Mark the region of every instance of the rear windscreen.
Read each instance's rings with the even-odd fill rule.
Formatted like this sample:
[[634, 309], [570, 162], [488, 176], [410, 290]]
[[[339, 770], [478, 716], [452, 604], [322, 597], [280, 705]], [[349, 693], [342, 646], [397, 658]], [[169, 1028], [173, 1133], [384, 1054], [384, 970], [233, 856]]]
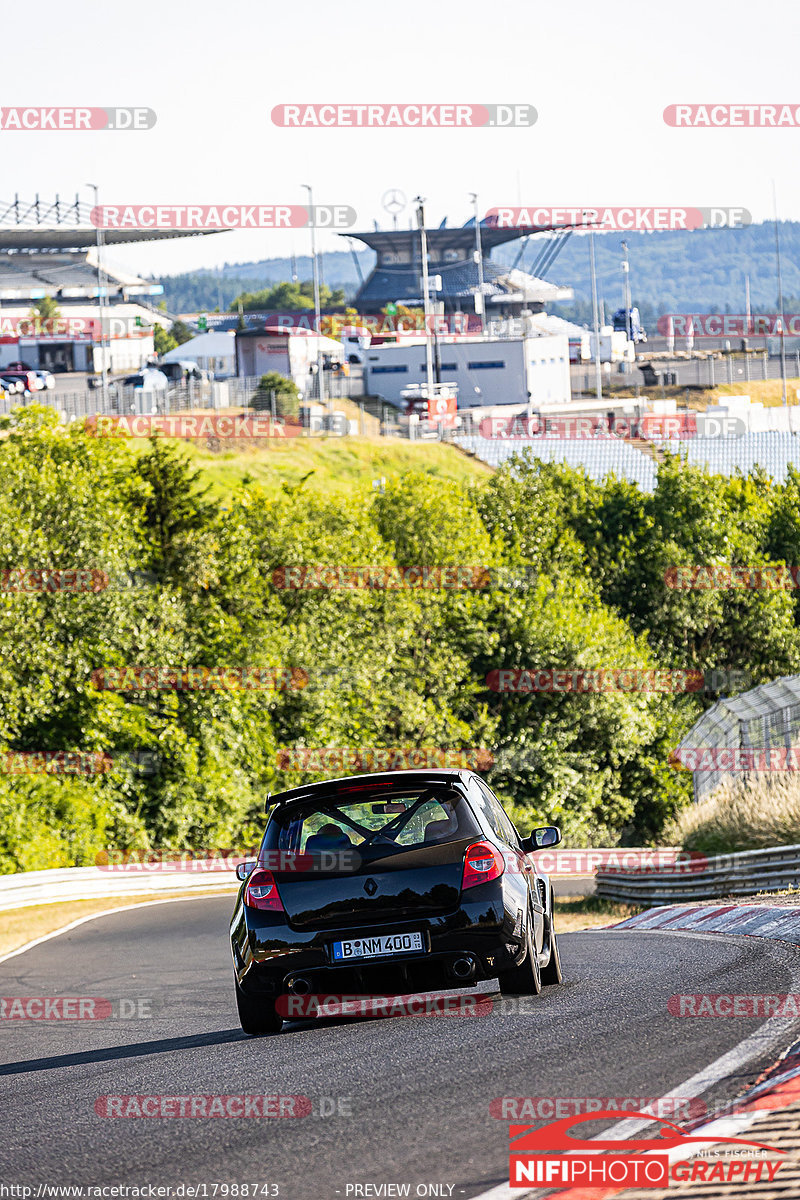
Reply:
[[269, 820], [261, 852], [278, 851], [313, 856], [332, 853], [349, 857], [370, 861], [404, 851], [475, 836], [476, 826], [465, 799], [451, 788], [416, 786], [390, 792], [383, 788], [351, 794], [341, 792], [279, 807]]

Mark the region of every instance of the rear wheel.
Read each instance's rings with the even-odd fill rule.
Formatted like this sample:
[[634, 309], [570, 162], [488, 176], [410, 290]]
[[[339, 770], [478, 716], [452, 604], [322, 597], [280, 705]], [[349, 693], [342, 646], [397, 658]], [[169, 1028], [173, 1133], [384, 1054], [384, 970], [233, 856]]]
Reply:
[[541, 971], [541, 980], [544, 985], [560, 984], [563, 978], [558, 945], [553, 919], [553, 895], [551, 891], [550, 911], [551, 915], [548, 924], [550, 955], [548, 963]]
[[526, 935], [526, 945], [527, 951], [525, 959], [521, 965], [498, 974], [501, 994], [506, 995], [536, 995], [541, 992], [542, 978], [533, 933], [533, 918], [529, 911], [529, 917]]
[[282, 1017], [277, 1013], [275, 1000], [270, 997], [252, 997], [243, 992], [237, 981], [235, 981], [236, 1002], [241, 1026], [246, 1034], [253, 1036], [279, 1032], [282, 1026]]

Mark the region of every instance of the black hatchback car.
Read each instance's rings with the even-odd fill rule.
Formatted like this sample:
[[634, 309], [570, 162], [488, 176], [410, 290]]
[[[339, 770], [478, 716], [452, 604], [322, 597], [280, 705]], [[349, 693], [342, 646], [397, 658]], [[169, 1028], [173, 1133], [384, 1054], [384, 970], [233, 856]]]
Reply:
[[553, 916], [553, 893], [548, 877], [539, 872], [529, 853], [562, 840], [558, 828], [544, 825], [522, 839], [488, 785], [473, 771], [434, 769], [371, 774], [319, 782], [274, 795], [258, 860], [240, 864], [236, 873], [242, 881], [230, 927], [236, 995], [242, 1029], [250, 1035], [279, 1031], [286, 1010], [286, 997], [325, 994], [385, 995], [462, 987], [497, 977], [503, 994], [538, 994], [543, 983], [561, 983], [561, 970]]

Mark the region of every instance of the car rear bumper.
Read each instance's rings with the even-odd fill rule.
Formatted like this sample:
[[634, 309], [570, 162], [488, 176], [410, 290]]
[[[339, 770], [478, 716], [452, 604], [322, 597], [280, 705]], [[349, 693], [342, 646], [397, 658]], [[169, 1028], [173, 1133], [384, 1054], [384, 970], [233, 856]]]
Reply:
[[[239, 899], [231, 928], [234, 965], [239, 983], [245, 992], [268, 994], [380, 994], [463, 987], [482, 980], [491, 979], [519, 962], [524, 953], [524, 929], [517, 908], [509, 910], [501, 889], [486, 897], [490, 884], [479, 889], [485, 898], [461, 902], [455, 910], [440, 916], [388, 922], [374, 926], [318, 931], [295, 931], [272, 914], [244, 907]], [[424, 952], [356, 960], [343, 964], [333, 961], [332, 945], [335, 941], [421, 931]]]

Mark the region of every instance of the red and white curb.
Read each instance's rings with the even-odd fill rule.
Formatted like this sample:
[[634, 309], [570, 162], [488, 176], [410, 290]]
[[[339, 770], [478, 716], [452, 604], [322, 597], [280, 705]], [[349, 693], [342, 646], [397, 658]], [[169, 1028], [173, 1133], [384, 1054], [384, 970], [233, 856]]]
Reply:
[[[589, 929], [583, 932], [612, 932], [625, 929], [729, 934], [758, 936], [800, 945], [800, 907], [734, 904], [708, 906], [680, 904], [655, 908], [605, 927]], [[702, 1117], [693, 1122], [682, 1123], [686, 1132], [696, 1136], [708, 1133], [710, 1144], [722, 1137], [740, 1137], [764, 1112], [780, 1110], [800, 1101], [800, 1042], [796, 1042], [762, 1075], [757, 1084], [735, 1102], [735, 1110], [710, 1121]], [[751, 1058], [750, 1047], [769, 1026], [769, 1021], [754, 1034], [685, 1084], [670, 1091], [671, 1096], [699, 1096], [720, 1079], [731, 1075]], [[625, 1185], [621, 1187], [598, 1188], [572, 1187], [547, 1189], [547, 1195], [557, 1196], [559, 1200], [603, 1200], [635, 1189]], [[598, 1136], [598, 1141], [630, 1137], [647, 1127], [648, 1121], [635, 1117], [619, 1123]], [[529, 1196], [542, 1194], [540, 1189], [525, 1191], [502, 1184], [479, 1196], [475, 1200], [525, 1200]], [[670, 1164], [697, 1154], [696, 1145], [668, 1152]], [[654, 1114], [652, 1124], [658, 1124], [658, 1118]]]
[[684, 904], [665, 906], [649, 910], [605, 928], [613, 930], [619, 929], [656, 930], [662, 929], [743, 934], [780, 940], [800, 945], [800, 907], [736, 904], [705, 906]]
[[[741, 1097], [734, 1111], [711, 1121], [698, 1120], [684, 1123], [683, 1128], [694, 1137], [708, 1134], [709, 1146], [722, 1137], [742, 1137], [763, 1112], [780, 1110], [800, 1101], [800, 1043], [796, 1043], [767, 1073], [765, 1078]], [[625, 1185], [621, 1187], [600, 1188], [572, 1187], [548, 1192], [561, 1200], [599, 1200], [639, 1189]], [[695, 1146], [675, 1149], [667, 1154], [670, 1164], [693, 1157], [699, 1148]], [[520, 1200], [531, 1194], [515, 1188], [512, 1194]], [[610, 1137], [613, 1131], [609, 1130], [599, 1138]]]

